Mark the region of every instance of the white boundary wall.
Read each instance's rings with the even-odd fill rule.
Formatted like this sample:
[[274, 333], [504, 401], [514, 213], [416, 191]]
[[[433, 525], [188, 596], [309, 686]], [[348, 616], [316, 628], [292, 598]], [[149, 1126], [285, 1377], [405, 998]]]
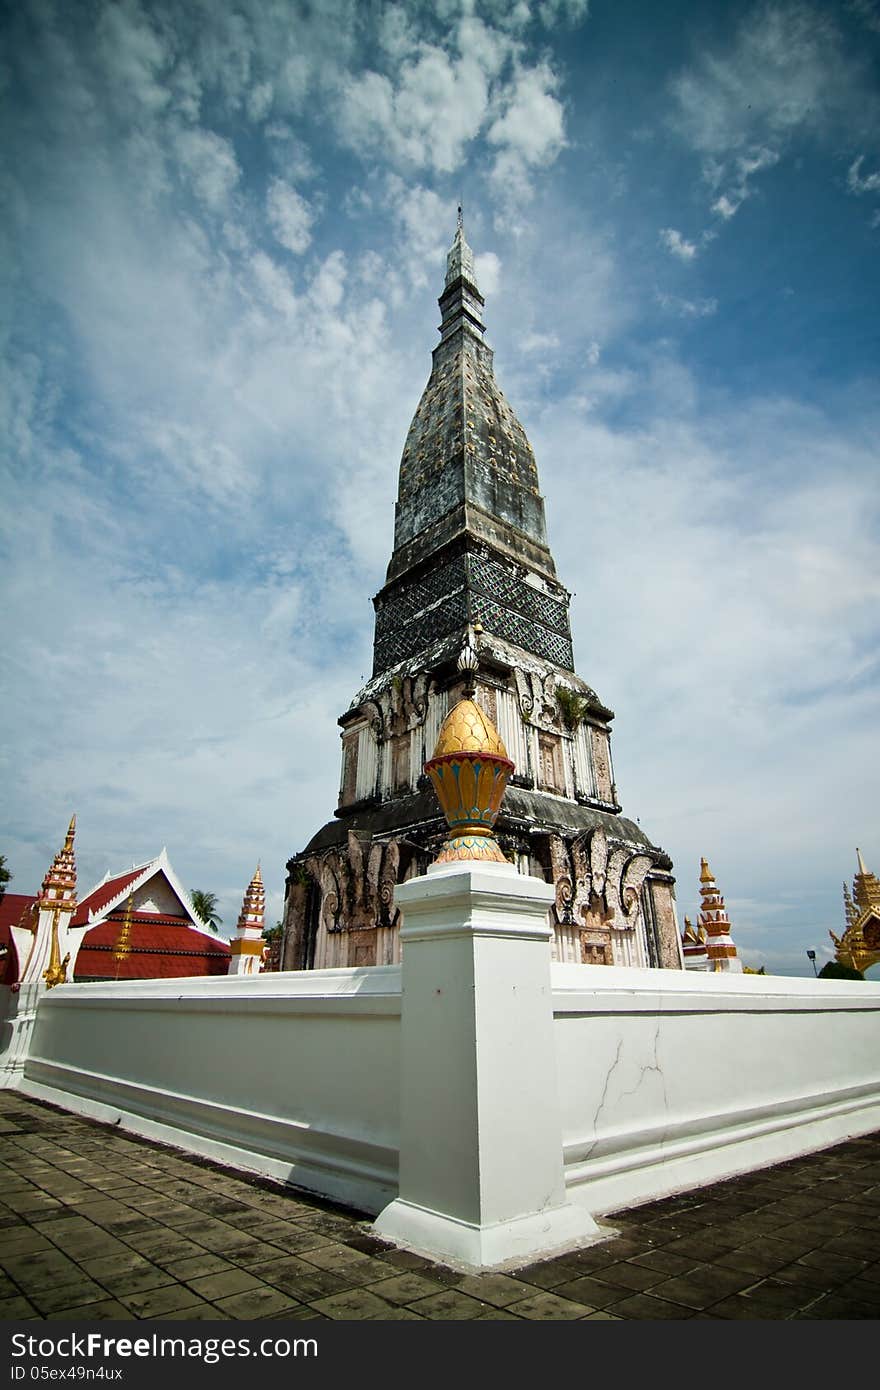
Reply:
[[27, 1093], [157, 1139], [316, 1191], [367, 1211], [377, 1211], [396, 1194], [399, 1139], [400, 967], [59, 986], [41, 999], [21, 1088]]
[[551, 963], [546, 911], [549, 886], [501, 865], [442, 865], [397, 890], [406, 915], [402, 966], [165, 981], [60, 986], [41, 998], [20, 1085], [24, 1091], [87, 1115], [322, 1193], [379, 1217], [376, 1230], [401, 1244], [474, 1268], [511, 1264], [601, 1236], [593, 1217], [880, 1129], [880, 984]]
[[598, 1214], [786, 1159], [880, 1127], [880, 984], [865, 982], [554, 965], [551, 969], [557, 1066], [560, 1088], [566, 1187], [571, 1199]]

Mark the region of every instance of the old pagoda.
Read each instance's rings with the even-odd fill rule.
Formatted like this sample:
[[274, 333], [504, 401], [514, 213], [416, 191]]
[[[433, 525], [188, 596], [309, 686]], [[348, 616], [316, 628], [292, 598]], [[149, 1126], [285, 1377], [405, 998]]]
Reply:
[[400, 467], [393, 550], [384, 585], [374, 599], [376, 618], [372, 677], [342, 717], [341, 794], [335, 815], [288, 864], [282, 967], [288, 969], [391, 963], [399, 959], [399, 918], [394, 902], [394, 885], [425, 870], [445, 837], [445, 823], [423, 768], [431, 756], [445, 715], [467, 689], [490, 717], [516, 766], [495, 830], [499, 845], [521, 869], [554, 883], [554, 956], [563, 961], [681, 968], [670, 860], [621, 809], [612, 771], [609, 710], [574, 670], [568, 592], [559, 581], [549, 545], [535, 459], [525, 432], [497, 384], [482, 319], [484, 304], [460, 214], [440, 303], [442, 318], [429, 379], [408, 433]]

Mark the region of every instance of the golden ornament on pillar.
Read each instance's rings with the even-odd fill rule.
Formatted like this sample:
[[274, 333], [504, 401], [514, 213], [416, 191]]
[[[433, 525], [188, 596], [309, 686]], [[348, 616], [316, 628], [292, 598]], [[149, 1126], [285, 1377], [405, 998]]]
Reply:
[[425, 764], [425, 771], [431, 780], [450, 830], [450, 838], [446, 841], [436, 862], [474, 861], [507, 862], [492, 833], [508, 780], [515, 767], [491, 720], [473, 700], [466, 698], [458, 702], [443, 721], [433, 757]]

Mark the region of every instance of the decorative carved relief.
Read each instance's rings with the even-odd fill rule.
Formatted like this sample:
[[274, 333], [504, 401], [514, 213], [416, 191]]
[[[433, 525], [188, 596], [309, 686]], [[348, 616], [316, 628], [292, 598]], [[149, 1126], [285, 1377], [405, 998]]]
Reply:
[[590, 837], [590, 862], [591, 884], [593, 892], [599, 897], [605, 893], [608, 850], [607, 839], [603, 830], [599, 827], [593, 831]]
[[591, 728], [591, 737], [594, 769], [598, 796], [604, 801], [611, 802], [613, 798], [613, 789], [611, 781], [607, 734], [602, 730]]
[[555, 909], [556, 920], [561, 925], [573, 925], [574, 880], [568, 848], [564, 840], [559, 835], [550, 835], [549, 840], [550, 854], [554, 885], [556, 890]]
[[625, 869], [620, 897], [623, 914], [633, 923], [637, 920], [642, 888], [653, 863], [651, 856], [636, 854], [630, 858]]

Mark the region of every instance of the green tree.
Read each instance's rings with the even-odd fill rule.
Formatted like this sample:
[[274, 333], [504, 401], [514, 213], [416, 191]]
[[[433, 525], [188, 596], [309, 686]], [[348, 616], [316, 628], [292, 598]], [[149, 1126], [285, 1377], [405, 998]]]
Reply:
[[865, 978], [862, 972], [835, 960], [827, 963], [819, 973], [818, 979], [846, 979], [861, 980]]
[[0, 854], [0, 901], [4, 897], [7, 883], [11, 880], [12, 876], [11, 872], [6, 868], [6, 857]]
[[283, 923], [279, 920], [274, 927], [265, 927], [261, 933], [262, 939], [269, 943], [274, 941], [281, 937], [283, 930]]
[[212, 893], [199, 890], [191, 890], [191, 900], [196, 916], [216, 934], [223, 919], [217, 911], [217, 895]]

